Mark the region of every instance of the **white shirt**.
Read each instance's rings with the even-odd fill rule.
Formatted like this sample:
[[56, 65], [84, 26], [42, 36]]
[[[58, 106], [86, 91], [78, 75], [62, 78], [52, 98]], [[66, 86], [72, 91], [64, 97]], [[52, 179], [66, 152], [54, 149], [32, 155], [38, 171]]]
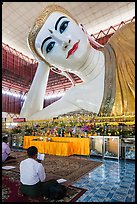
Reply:
[[10, 155], [11, 151], [11, 150], [7, 143], [3, 142], [2, 143], [2, 162], [4, 162], [7, 158], [9, 153]]
[[28, 158], [26, 159], [22, 161], [21, 160], [20, 167], [20, 181], [22, 184], [29, 185], [33, 185], [39, 182], [39, 181], [43, 182], [45, 180], [46, 176], [45, 170], [42, 164], [31, 158]]

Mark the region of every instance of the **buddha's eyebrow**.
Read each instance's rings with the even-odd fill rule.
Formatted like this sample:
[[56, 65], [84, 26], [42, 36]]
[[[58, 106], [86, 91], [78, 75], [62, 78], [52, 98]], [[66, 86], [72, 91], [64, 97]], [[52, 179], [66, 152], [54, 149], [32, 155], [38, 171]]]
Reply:
[[58, 23], [59, 23], [62, 18], [68, 18], [64, 16], [61, 16], [57, 21], [55, 25], [55, 30], [57, 30]]
[[52, 39], [52, 37], [47, 37], [47, 39], [46, 37], [42, 43], [41, 48], [42, 53], [43, 52], [43, 48], [44, 44], [47, 40]]

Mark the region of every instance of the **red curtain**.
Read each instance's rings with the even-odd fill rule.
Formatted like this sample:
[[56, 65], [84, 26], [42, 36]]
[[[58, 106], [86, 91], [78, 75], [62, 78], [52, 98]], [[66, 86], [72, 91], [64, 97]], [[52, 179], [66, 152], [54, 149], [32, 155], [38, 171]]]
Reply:
[[17, 97], [11, 95], [3, 94], [2, 95], [2, 112], [6, 112], [11, 113], [19, 114], [21, 109], [21, 99]]

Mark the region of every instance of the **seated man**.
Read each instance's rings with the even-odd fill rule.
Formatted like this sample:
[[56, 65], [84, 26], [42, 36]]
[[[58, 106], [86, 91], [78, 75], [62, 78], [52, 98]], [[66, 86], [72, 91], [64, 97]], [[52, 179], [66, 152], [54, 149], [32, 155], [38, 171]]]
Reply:
[[[28, 158], [20, 162], [20, 173], [21, 191], [22, 193], [27, 195], [30, 196], [44, 196], [56, 199], [59, 199], [65, 196], [66, 190], [65, 186], [60, 185], [56, 180], [52, 179], [48, 181], [45, 181], [46, 177], [45, 169], [44, 168], [42, 164], [43, 163], [38, 162], [37, 159], [38, 149], [34, 146], [32, 146], [28, 148], [27, 151]], [[53, 189], [62, 189], [56, 194], [56, 198], [55, 195], [56, 192], [53, 192]], [[52, 196], [51, 194], [52, 192]]]
[[8, 141], [8, 137], [4, 136], [2, 139], [2, 162], [7, 163], [7, 162], [16, 161], [16, 158], [12, 156], [10, 156], [11, 152], [11, 150], [8, 144], [7, 145]]

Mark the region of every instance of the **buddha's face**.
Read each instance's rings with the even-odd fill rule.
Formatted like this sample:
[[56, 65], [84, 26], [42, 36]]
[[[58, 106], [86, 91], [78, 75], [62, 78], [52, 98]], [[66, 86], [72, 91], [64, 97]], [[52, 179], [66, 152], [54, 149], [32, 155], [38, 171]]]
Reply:
[[82, 30], [78, 25], [76, 22], [66, 15], [63, 14], [59, 12], [54, 12], [49, 15], [49, 16], [39, 32], [36, 38], [35, 43], [35, 47], [38, 53], [50, 64], [63, 70], [72, 71], [72, 72], [76, 70], [84, 64], [87, 59], [89, 55], [89, 52], [91, 48], [88, 41], [86, 36]]

